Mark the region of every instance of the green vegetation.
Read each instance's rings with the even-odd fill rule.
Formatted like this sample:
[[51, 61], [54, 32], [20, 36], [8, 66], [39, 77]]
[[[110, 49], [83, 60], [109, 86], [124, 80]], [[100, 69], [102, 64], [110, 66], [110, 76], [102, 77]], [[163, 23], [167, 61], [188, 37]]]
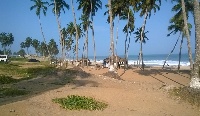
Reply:
[[24, 95], [30, 93], [28, 91], [22, 90], [11, 88], [0, 88], [0, 98], [7, 96], [15, 97], [16, 96]]
[[8, 60], [12, 61], [16, 61], [25, 62], [29, 60], [26, 58], [18, 58], [12, 57]]
[[192, 105], [196, 105], [194, 106], [200, 107], [200, 91], [198, 89], [194, 89], [189, 87], [182, 87], [184, 88], [178, 87], [180, 88], [174, 88], [169, 91], [170, 96], [174, 97], [180, 100], [190, 103]]
[[61, 107], [66, 109], [73, 110], [91, 110], [89, 111], [96, 110], [104, 110], [108, 105], [105, 103], [97, 101], [93, 98], [89, 98], [84, 96], [73, 95], [69, 95], [69, 96], [66, 97], [68, 98], [57, 98], [52, 100], [53, 102], [58, 103], [62, 106]]
[[[21, 66], [17, 63], [10, 63], [6, 64], [0, 64], [0, 74], [2, 75], [1, 77], [2, 79], [2, 76], [6, 76], [11, 77], [9, 76], [18, 77], [23, 77], [21, 78], [22, 80], [27, 79], [34, 78], [40, 75], [43, 75], [44, 76], [53, 74], [57, 69], [53, 67], [49, 66], [37, 67], [25, 68], [21, 68]], [[35, 64], [30, 64], [33, 65]]]
[[6, 84], [13, 83], [17, 82], [17, 79], [14, 79], [10, 76], [0, 75], [0, 84]]
[[[37, 67], [39, 66], [32, 67], [36, 64], [33, 63], [31, 63], [32, 68], [21, 68], [23, 67], [25, 63], [24, 61], [27, 61], [27, 58], [26, 60], [19, 58], [14, 58], [10, 60], [20, 61], [18, 62], [11, 62], [6, 64], [4, 63], [0, 63], [0, 84], [2, 84], [2, 86], [0, 88], [0, 98], [6, 97], [9, 96], [13, 97], [30, 93], [24, 90], [19, 90], [16, 88], [5, 88], [6, 85], [4, 84], [9, 84], [16, 83], [23, 80], [27, 80], [33, 78], [35, 78], [39, 76], [43, 76], [50, 75], [54, 74], [57, 70], [56, 68], [45, 65], [41, 66]], [[35, 63], [37, 64], [39, 63]]]

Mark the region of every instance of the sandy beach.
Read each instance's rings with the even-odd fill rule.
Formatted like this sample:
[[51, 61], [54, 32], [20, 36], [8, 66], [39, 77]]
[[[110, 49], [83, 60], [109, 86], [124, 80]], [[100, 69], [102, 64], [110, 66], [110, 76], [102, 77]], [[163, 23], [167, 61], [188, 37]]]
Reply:
[[[39, 92], [31, 96], [20, 97], [16, 100], [7, 98], [7, 100], [0, 99], [1, 104], [0, 107], [0, 116], [64, 116], [131, 116], [196, 116], [200, 115], [200, 109], [187, 103], [183, 102], [178, 99], [171, 98], [167, 92], [170, 88], [175, 87], [181, 87], [189, 85], [190, 79], [189, 70], [183, 69], [179, 73], [176, 71], [167, 69], [163, 70], [159, 67], [150, 68], [146, 68], [145, 71], [141, 71], [140, 69], [136, 68], [129, 69], [125, 71], [123, 69], [119, 69], [117, 72], [121, 79], [114, 79], [103, 75], [109, 70], [106, 68], [95, 69], [90, 67], [86, 67], [81, 69], [91, 75], [85, 75], [85, 73], [77, 74], [74, 78], [72, 83], [68, 83], [61, 85], [53, 85], [50, 83], [57, 81], [59, 82], [63, 80], [57, 76], [49, 76], [44, 78], [38, 78], [28, 82], [22, 82], [15, 86], [23, 85], [27, 90], [31, 89]], [[79, 111], [69, 110], [62, 109], [59, 105], [52, 102], [52, 99], [55, 98], [65, 97], [72, 94], [75, 95], [81, 95], [85, 96], [92, 97], [100, 101], [106, 102], [108, 106], [105, 110], [101, 111], [87, 111], [83, 110]]]

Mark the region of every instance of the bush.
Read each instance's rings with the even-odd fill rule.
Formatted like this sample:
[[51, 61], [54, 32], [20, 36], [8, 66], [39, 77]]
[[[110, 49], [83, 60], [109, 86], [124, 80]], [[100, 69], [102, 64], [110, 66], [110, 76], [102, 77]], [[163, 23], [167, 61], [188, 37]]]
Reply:
[[89, 111], [96, 110], [101, 110], [105, 109], [108, 105], [105, 103], [97, 101], [93, 98], [89, 98], [84, 96], [70, 95], [68, 96], [66, 97], [68, 98], [57, 98], [52, 100], [53, 102], [58, 103], [62, 106], [60, 107], [66, 108], [64, 109], [75, 110], [91, 110]]

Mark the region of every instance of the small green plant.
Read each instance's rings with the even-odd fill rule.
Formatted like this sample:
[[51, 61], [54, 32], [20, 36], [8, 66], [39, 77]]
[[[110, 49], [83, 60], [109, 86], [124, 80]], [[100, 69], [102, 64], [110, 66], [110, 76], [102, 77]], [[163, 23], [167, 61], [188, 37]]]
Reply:
[[93, 98], [82, 96], [74, 95], [71, 95], [67, 96], [67, 98], [57, 98], [52, 100], [53, 102], [58, 103], [62, 106], [60, 107], [66, 108], [64, 109], [75, 110], [88, 110], [92, 111], [93, 110], [104, 110], [108, 105], [105, 103], [97, 101]]
[[189, 104], [194, 105], [200, 107], [200, 90], [191, 88], [189, 87], [180, 87], [178, 88], [174, 88], [169, 91], [170, 96], [174, 97], [186, 102], [191, 103]]
[[18, 82], [18, 80], [17, 79], [13, 79], [11, 76], [1, 75], [0, 76], [0, 84], [6, 84]]
[[10, 96], [14, 97], [17, 96], [28, 94], [29, 92], [24, 90], [20, 90], [12, 88], [0, 88], [0, 98]]

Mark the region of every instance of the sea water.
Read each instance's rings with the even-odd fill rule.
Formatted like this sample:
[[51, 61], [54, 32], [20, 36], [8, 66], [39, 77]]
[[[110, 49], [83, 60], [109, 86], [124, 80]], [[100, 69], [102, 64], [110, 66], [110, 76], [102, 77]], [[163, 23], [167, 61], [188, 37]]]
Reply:
[[[162, 66], [168, 55], [169, 54], [161, 54], [145, 55], [145, 53], [143, 57], [144, 63], [147, 66]], [[177, 54], [171, 54], [168, 58], [165, 65], [172, 66], [177, 66], [179, 62], [179, 55]], [[190, 65], [188, 55], [186, 54], [182, 54], [181, 56], [181, 60], [180, 65], [183, 66], [188, 66]], [[138, 56], [136, 55], [129, 55], [128, 58], [128, 64], [130, 65], [134, 65], [134, 64], [136, 65], [138, 60]], [[97, 56], [96, 59], [98, 63], [103, 63], [103, 59], [108, 58], [105, 56]], [[94, 59], [93, 56], [90, 56], [89, 58], [93, 63]], [[124, 56], [123, 55], [119, 55], [119, 57], [124, 58]], [[194, 59], [194, 55], [193, 53], [193, 57]]]

